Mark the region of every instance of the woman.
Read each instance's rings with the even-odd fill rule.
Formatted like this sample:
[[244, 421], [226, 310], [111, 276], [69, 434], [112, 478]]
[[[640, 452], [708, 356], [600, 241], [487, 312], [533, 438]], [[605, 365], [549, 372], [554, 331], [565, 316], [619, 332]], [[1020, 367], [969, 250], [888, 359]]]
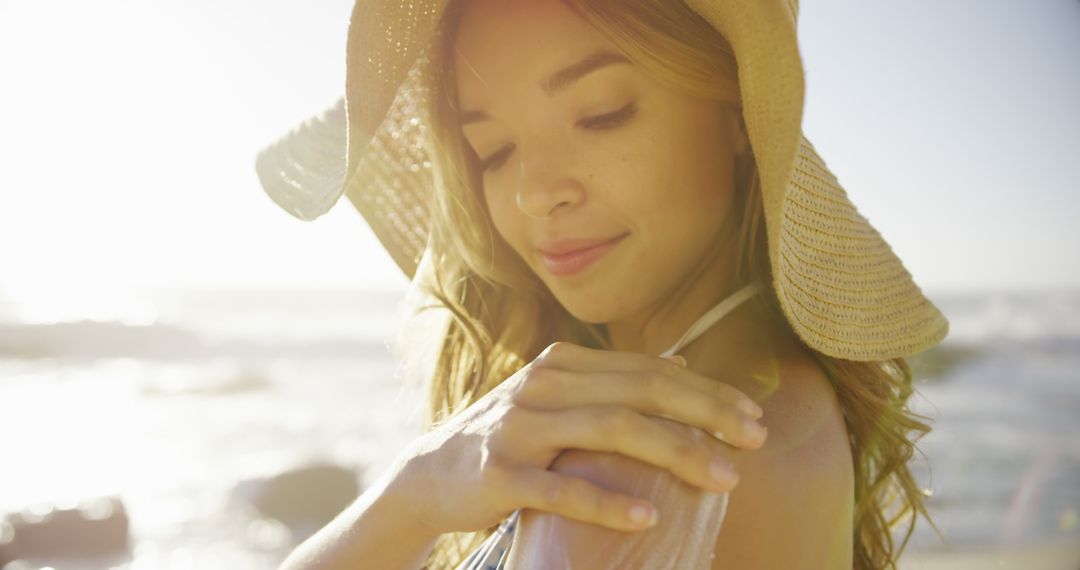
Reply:
[[[948, 327], [880, 237], [857, 212], [801, 133], [802, 71], [795, 39], [795, 6], [783, 0], [735, 1], [458, 0], [393, 6], [359, 2], [349, 28], [347, 180], [296, 180], [317, 173], [311, 140], [340, 114], [310, 124], [260, 156], [260, 177], [273, 199], [304, 220], [320, 215], [345, 191], [419, 290], [449, 315], [430, 377], [430, 429], [349, 509], [292, 553], [283, 568], [456, 568], [882, 568], [893, 567], [903, 545], [894, 547], [890, 528], [906, 519], [908, 538], [923, 499], [906, 465], [918, 435], [929, 430], [905, 406], [913, 388], [905, 357], [940, 342]], [[305, 160], [291, 171], [277, 155], [299, 153]]]

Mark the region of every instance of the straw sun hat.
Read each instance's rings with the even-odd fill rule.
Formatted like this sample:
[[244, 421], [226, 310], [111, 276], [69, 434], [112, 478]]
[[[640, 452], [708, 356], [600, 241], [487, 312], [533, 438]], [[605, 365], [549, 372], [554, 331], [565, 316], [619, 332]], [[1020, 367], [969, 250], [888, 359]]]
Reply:
[[[684, 0], [731, 43], [736, 57], [745, 123], [761, 179], [773, 287], [790, 326], [807, 345], [827, 355], [851, 360], [868, 361], [911, 355], [936, 345], [947, 335], [948, 321], [922, 292], [888, 244], [857, 210], [801, 130], [805, 78], [797, 41], [798, 0]], [[328, 211], [345, 193], [404, 272], [412, 279], [426, 247], [428, 228], [428, 200], [433, 190], [432, 165], [425, 150], [427, 139], [422, 109], [427, 91], [420, 72], [445, 0], [357, 0], [348, 31], [346, 95], [336, 106], [310, 119], [258, 154], [256, 167], [263, 188], [278, 205], [301, 220], [312, 220]]]

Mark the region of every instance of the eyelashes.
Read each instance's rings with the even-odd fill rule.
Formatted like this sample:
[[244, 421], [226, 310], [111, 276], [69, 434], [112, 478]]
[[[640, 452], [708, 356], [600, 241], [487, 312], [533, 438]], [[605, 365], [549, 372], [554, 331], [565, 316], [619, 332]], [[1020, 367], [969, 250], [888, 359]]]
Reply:
[[637, 110], [636, 104], [631, 102], [620, 109], [611, 113], [586, 118], [579, 122], [587, 128], [600, 129], [611, 128], [617, 126], [634, 115]]
[[[637, 113], [636, 103], [632, 102], [616, 111], [601, 115], [587, 117], [578, 122], [579, 126], [588, 130], [601, 131], [612, 129], [620, 126]], [[503, 147], [479, 163], [481, 172], [497, 171], [513, 151], [514, 145], [510, 144]]]

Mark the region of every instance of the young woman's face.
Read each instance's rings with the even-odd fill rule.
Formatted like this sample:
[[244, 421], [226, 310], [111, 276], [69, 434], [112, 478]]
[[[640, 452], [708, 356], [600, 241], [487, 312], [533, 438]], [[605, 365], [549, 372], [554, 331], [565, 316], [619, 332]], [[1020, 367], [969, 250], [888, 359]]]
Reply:
[[[569, 313], [586, 322], [605, 323], [630, 316], [666, 299], [698, 266], [709, 262], [729, 217], [734, 197], [734, 156], [746, 143], [738, 112], [711, 101], [687, 96], [659, 84], [636, 65], [622, 58], [620, 50], [558, 0], [468, 0], [454, 50], [463, 135], [480, 160], [484, 195], [495, 229], [540, 278]], [[587, 73], [560, 73], [601, 52], [610, 54], [591, 61], [607, 64], [586, 67]], [[611, 242], [578, 255], [558, 256], [558, 251]]]

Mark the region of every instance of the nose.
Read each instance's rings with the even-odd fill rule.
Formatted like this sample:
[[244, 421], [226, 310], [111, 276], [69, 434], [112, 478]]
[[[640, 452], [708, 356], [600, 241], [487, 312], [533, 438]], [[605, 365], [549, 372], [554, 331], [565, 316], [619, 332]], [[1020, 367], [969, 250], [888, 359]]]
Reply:
[[584, 190], [575, 178], [565, 175], [566, 170], [551, 152], [537, 149], [529, 153], [521, 152], [520, 169], [516, 193], [516, 202], [519, 209], [530, 217], [540, 219], [550, 217], [558, 207], [569, 208], [584, 200]]

